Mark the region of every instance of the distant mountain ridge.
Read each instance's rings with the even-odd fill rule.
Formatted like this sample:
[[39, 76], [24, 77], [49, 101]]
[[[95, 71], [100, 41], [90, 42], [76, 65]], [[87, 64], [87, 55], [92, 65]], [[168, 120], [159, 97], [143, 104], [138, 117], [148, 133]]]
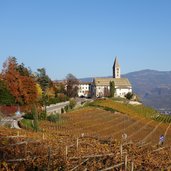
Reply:
[[[159, 110], [166, 110], [171, 111], [171, 71], [159, 71], [147, 69], [145, 70], [137, 71], [122, 75], [122, 77], [128, 78], [132, 84], [133, 88], [133, 91], [140, 96], [141, 99], [144, 104], [151, 106]], [[87, 77], [89, 78], [85, 78], [79, 79], [82, 81], [92, 81], [93, 79], [93, 77]]]
[[151, 106], [157, 109], [171, 110], [171, 71], [165, 71], [145, 70], [141, 70], [143, 71], [139, 71], [126, 74], [123, 76], [128, 78], [132, 84], [134, 92], [138, 94], [141, 98], [143, 102], [147, 105]]

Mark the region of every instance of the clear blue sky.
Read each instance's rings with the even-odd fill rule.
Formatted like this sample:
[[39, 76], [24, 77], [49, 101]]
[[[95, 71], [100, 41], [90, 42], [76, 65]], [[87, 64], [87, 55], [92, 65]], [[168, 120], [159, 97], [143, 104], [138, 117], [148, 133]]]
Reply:
[[115, 55], [117, 55], [121, 66], [122, 73], [126, 73], [144, 69], [167, 70], [171, 70], [171, 0], [59, 0], [0, 0], [0, 69], [2, 69], [3, 62], [10, 56], [15, 56], [19, 63], [23, 63], [34, 71], [41, 67], [45, 67], [48, 75], [53, 79], [63, 79], [69, 72], [79, 78], [93, 76], [108, 76], [112, 75], [112, 67]]

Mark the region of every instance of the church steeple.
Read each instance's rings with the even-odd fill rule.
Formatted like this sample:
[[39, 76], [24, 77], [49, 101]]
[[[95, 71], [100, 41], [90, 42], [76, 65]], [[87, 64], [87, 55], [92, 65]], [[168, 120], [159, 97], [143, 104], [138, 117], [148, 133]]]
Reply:
[[114, 61], [113, 70], [113, 78], [120, 78], [120, 66], [118, 62], [117, 56], [116, 56]]

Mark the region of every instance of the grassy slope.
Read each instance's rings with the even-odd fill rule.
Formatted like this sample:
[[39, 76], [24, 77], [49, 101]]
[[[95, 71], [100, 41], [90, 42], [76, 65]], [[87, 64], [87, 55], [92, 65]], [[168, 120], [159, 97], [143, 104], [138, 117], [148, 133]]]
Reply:
[[[63, 117], [56, 123], [45, 121], [40, 121], [40, 127], [42, 131], [37, 132], [37, 133], [30, 130], [23, 130], [25, 129], [18, 130], [1, 127], [0, 132], [0, 136], [11, 135], [17, 135], [17, 132], [25, 136], [23, 139], [20, 137], [14, 139], [16, 142], [27, 141], [28, 138], [36, 141], [38, 140], [41, 142], [38, 144], [29, 142], [28, 147], [28, 151], [36, 151], [34, 155], [38, 154], [38, 156], [45, 156], [47, 155], [48, 147], [51, 147], [52, 152], [56, 152], [59, 147], [62, 154], [61, 153], [60, 159], [64, 155], [66, 146], [76, 145], [76, 138], [80, 136], [82, 132], [86, 135], [98, 135], [99, 137], [107, 135], [116, 138], [120, 138], [122, 133], [121, 129], [123, 129], [124, 125], [123, 119], [125, 118], [125, 124], [127, 132], [129, 129], [128, 135], [130, 135], [144, 126], [144, 123], [137, 122], [133, 119], [141, 119], [147, 117], [150, 121], [152, 116], [157, 112], [143, 106], [134, 106], [126, 104], [119, 103], [112, 100], [97, 100], [91, 104], [95, 106], [100, 106], [115, 111], [115, 110], [128, 115], [128, 118], [123, 117], [127, 115], [121, 114], [116, 114], [100, 109], [96, 107], [87, 107], [75, 110], [71, 112], [61, 115]], [[81, 143], [80, 144], [78, 153], [77, 155], [77, 150], [70, 148], [69, 151], [69, 157], [80, 156], [96, 154], [100, 154], [111, 153], [113, 149], [109, 144], [105, 144], [98, 140], [91, 138], [90, 139], [86, 138], [84, 139], [80, 138]], [[146, 126], [146, 128], [131, 138], [138, 140], [142, 139], [150, 132], [155, 128], [151, 126]], [[153, 140], [154, 143], [158, 142], [158, 138], [160, 134], [160, 127], [156, 132], [149, 137], [148, 142]], [[42, 161], [38, 160], [34, 161], [34, 165], [38, 165], [40, 168], [39, 163], [47, 163], [47, 157], [44, 158], [42, 157]], [[144, 162], [142, 157], [141, 151], [139, 154], [139, 161], [135, 162], [135, 167]], [[19, 152], [17, 148], [16, 150], [17, 158], [21, 157], [22, 147]], [[149, 157], [152, 163], [156, 160], [156, 153], [153, 158], [152, 156]], [[159, 156], [162, 157], [165, 155], [157, 153], [159, 162]], [[170, 163], [170, 159], [169, 161], [165, 161], [164, 165]], [[59, 158], [55, 159], [52, 161], [59, 161]], [[131, 124], [135, 124], [134, 127], [130, 127]], [[167, 143], [171, 143], [171, 139], [170, 138]], [[148, 152], [143, 155], [147, 157]], [[147, 164], [149, 165], [149, 160], [147, 160]], [[55, 167], [59, 166], [59, 164], [56, 164]], [[135, 149], [135, 157], [137, 153]], [[166, 151], [166, 156], [169, 151]], [[62, 167], [64, 165], [61, 161]], [[12, 149], [11, 151], [12, 155], [13, 153]], [[165, 128], [163, 132], [167, 129]], [[171, 133], [171, 131], [167, 134]], [[35, 150], [39, 150], [38, 152]]]
[[132, 105], [124, 103], [118, 102], [115, 101], [110, 99], [105, 99], [103, 100], [99, 99], [101, 100], [97, 100], [90, 104], [91, 106], [100, 107], [101, 107], [107, 110], [116, 111], [126, 114], [130, 116], [137, 116], [144, 117], [148, 119], [152, 119], [158, 121], [167, 122], [165, 123], [170, 123], [171, 121], [171, 116], [163, 115], [158, 112], [152, 108], [144, 106], [145, 105]]
[[21, 127], [24, 128], [33, 130], [33, 122], [32, 124], [33, 120], [27, 119], [22, 119], [20, 122]]

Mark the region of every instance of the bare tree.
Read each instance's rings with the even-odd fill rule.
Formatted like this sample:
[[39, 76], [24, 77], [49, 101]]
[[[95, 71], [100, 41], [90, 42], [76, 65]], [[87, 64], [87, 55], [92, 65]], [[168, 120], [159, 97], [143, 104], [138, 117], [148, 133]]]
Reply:
[[67, 96], [70, 97], [76, 97], [78, 94], [78, 86], [79, 82], [77, 78], [73, 75], [72, 74], [68, 74], [66, 77], [67, 83]]

